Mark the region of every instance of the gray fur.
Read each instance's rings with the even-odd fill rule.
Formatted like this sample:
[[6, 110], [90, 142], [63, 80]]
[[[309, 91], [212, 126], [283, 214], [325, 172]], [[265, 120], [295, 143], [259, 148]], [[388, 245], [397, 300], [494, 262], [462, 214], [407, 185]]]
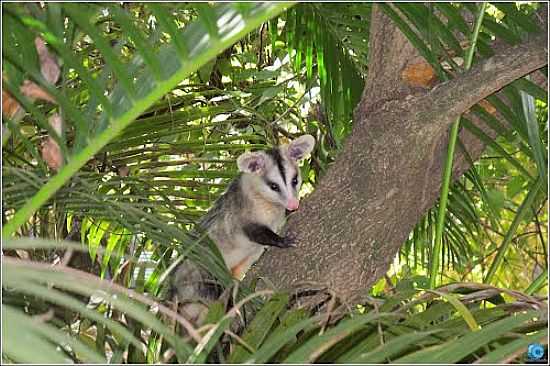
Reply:
[[[241, 173], [231, 182], [224, 194], [219, 197], [212, 207], [199, 223], [219, 249], [228, 268], [237, 279], [241, 279], [249, 268], [261, 255], [265, 247], [261, 242], [281, 247], [290, 246], [290, 240], [279, 236], [284, 223], [287, 206], [296, 209], [298, 205], [298, 193], [301, 182], [300, 173], [297, 162], [312, 151], [314, 138], [305, 134], [287, 145], [276, 147], [266, 152], [254, 152], [242, 154], [237, 161]], [[176, 268], [172, 281], [179, 300], [197, 297], [209, 297], [211, 295], [201, 283], [204, 274], [187, 260]], [[277, 184], [278, 190], [273, 190], [269, 183]], [[264, 240], [253, 237], [260, 234]]]

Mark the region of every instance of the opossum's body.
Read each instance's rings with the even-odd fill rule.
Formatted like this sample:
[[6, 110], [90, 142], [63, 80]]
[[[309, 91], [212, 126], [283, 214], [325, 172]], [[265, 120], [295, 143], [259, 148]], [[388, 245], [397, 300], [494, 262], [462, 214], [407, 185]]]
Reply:
[[[279, 236], [284, 224], [287, 210], [296, 210], [298, 206], [298, 193], [301, 183], [298, 161], [311, 152], [315, 141], [311, 135], [304, 135], [286, 145], [279, 146], [267, 151], [245, 153], [240, 156], [237, 161], [240, 172], [239, 176], [233, 180], [224, 194], [216, 201], [214, 205], [199, 223], [219, 249], [227, 267], [235, 278], [240, 280], [253, 263], [260, 257], [267, 245], [285, 248], [292, 246], [292, 238]], [[173, 283], [179, 298], [189, 298], [192, 292], [202, 292], [197, 286], [192, 287], [184, 283], [199, 275], [190, 267], [190, 262], [186, 261], [176, 269]], [[206, 287], [199, 296], [210, 296]]]
[[210, 210], [201, 223], [203, 227], [208, 233], [210, 237], [217, 245], [228, 268], [236, 279], [241, 279], [248, 268], [260, 257], [264, 250], [264, 246], [248, 236], [245, 230], [255, 224], [261, 223], [274, 233], [279, 233], [285, 221], [285, 208], [281, 206], [270, 205], [255, 197], [254, 193], [244, 191], [249, 189], [246, 175], [241, 174], [231, 184], [226, 192], [216, 203], [214, 207]]

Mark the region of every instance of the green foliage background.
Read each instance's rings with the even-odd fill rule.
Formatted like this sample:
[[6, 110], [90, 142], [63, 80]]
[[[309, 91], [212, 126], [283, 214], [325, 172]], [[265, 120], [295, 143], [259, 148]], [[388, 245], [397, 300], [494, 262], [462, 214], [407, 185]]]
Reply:
[[[441, 251], [433, 253], [437, 206], [422, 218], [401, 250], [387, 276], [370, 289], [364, 304], [344, 304], [326, 289], [319, 289], [326, 305], [316, 312], [289, 306], [300, 300], [295, 294], [256, 292], [233, 283], [214, 247], [201, 245], [191, 229], [236, 173], [235, 158], [249, 148], [264, 148], [310, 132], [319, 141], [310, 159], [303, 167], [304, 195], [314, 189], [352, 129], [352, 110], [359, 101], [368, 69], [368, 43], [371, 3], [323, 4], [238, 3], [234, 4], [126, 4], [12, 3], [3, 6], [3, 89], [21, 105], [19, 114], [3, 115], [2, 184], [3, 259], [2, 264], [2, 360], [8, 362], [253, 362], [481, 362], [522, 361], [525, 345], [546, 338], [547, 256], [547, 169], [548, 135], [546, 90], [524, 77], [487, 99], [503, 119], [499, 120], [479, 105], [471, 109], [501, 136], [494, 140], [463, 118], [461, 124], [489, 145], [483, 157], [450, 189]], [[381, 4], [381, 9], [395, 22], [436, 72], [441, 81], [459, 74], [478, 10], [474, 3], [408, 4]], [[228, 288], [224, 300], [210, 305], [207, 325], [195, 330], [168, 307], [165, 291], [170, 269], [186, 256], [210, 271]], [[475, 51], [474, 63], [491, 55], [491, 39], [512, 45], [541, 32], [534, 13], [541, 4], [495, 3], [487, 7]], [[55, 85], [43, 77], [34, 42], [39, 35], [60, 64], [61, 76]], [[42, 155], [42, 142], [50, 135], [60, 147], [64, 165], [57, 171], [49, 167]], [[29, 99], [19, 87], [29, 79], [51, 95], [53, 102]], [[440, 259], [436, 290], [428, 290], [430, 261], [436, 254]], [[63, 118], [61, 134], [57, 134], [47, 120], [56, 112]], [[537, 76], [547, 78], [546, 67]]]

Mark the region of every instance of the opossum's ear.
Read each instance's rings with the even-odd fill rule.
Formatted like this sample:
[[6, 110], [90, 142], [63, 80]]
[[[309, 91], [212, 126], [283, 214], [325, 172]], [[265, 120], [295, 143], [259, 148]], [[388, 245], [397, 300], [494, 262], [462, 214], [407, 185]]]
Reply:
[[251, 173], [261, 174], [264, 170], [266, 165], [266, 155], [262, 152], [246, 152], [239, 156], [237, 160], [238, 169], [242, 172]]
[[303, 135], [292, 141], [288, 144], [287, 151], [289, 158], [297, 161], [301, 160], [312, 151], [315, 143], [313, 136], [306, 134], [308, 135]]

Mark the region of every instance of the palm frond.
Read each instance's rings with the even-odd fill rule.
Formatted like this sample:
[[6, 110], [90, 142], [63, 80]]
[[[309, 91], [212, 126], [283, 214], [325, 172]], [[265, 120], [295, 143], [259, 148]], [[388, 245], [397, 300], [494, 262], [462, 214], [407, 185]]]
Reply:
[[[163, 60], [163, 70], [157, 69], [160, 62], [154, 63], [143, 62], [151, 59], [152, 55], [147, 50], [141, 50], [143, 58], [137, 55], [126, 63], [111, 46], [108, 38], [89, 20], [96, 20], [98, 11], [109, 13], [109, 9], [94, 5], [83, 5], [67, 4], [63, 5], [63, 11], [74, 24], [92, 40], [94, 49], [99, 52], [111, 73], [110, 78], [118, 81], [112, 87], [106, 82], [98, 87], [98, 79], [92, 84], [87, 85], [88, 89], [109, 91], [110, 97], [108, 101], [103, 100], [101, 112], [85, 124], [83, 116], [69, 100], [66, 96], [62, 96], [50, 83], [46, 82], [38, 71], [35, 64], [30, 64], [15, 55], [12, 48], [3, 47], [9, 63], [34, 81], [51, 95], [65, 112], [72, 112], [65, 122], [73, 126], [77, 141], [88, 140], [86, 146], [75, 145], [76, 150], [72, 151], [70, 156], [65, 152], [62, 159], [67, 163], [40, 189], [40, 194], [25, 204], [3, 228], [3, 236], [10, 236], [50, 197], [95, 154], [157, 100], [176, 86], [180, 81], [263, 21], [286, 8], [287, 4], [267, 4], [227, 5], [212, 7], [213, 17], [224, 21], [216, 24], [218, 28], [215, 37], [205, 38], [204, 34], [214, 30], [205, 28], [204, 21], [199, 20], [185, 28], [183, 33], [173, 33], [173, 26], [166, 30], [174, 40], [162, 46], [152, 45], [158, 60]], [[41, 35], [56, 51], [62, 59], [79, 59], [83, 63], [83, 57], [67, 51], [64, 39], [50, 30], [47, 24], [14, 7], [7, 7], [7, 14], [14, 18], [13, 22], [28, 26], [37, 35]], [[24, 40], [16, 40], [19, 47], [30, 47]], [[137, 32], [133, 38], [144, 42], [144, 37]], [[51, 128], [47, 130], [52, 137], [57, 135]], [[64, 142], [55, 140], [63, 150]], [[122, 18], [120, 11], [116, 11], [117, 17]], [[9, 90], [14, 93], [16, 87]], [[184, 42], [187, 48], [183, 49]]]

